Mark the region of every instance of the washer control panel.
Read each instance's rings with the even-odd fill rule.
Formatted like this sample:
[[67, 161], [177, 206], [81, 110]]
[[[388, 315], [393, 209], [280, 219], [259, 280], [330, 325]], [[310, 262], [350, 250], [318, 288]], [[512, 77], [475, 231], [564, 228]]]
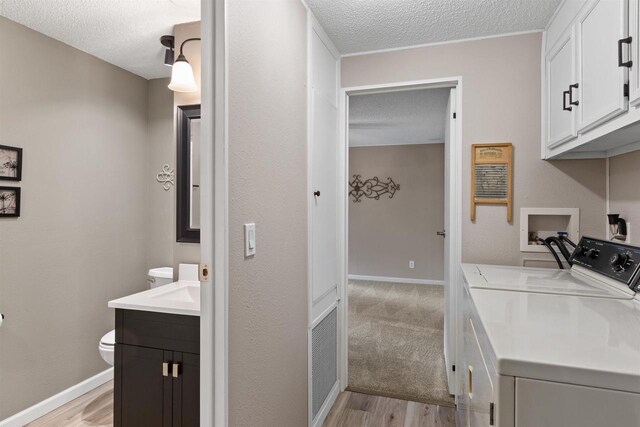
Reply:
[[579, 243], [575, 249], [570, 259], [572, 263], [588, 269], [623, 283], [633, 290], [640, 291], [640, 283], [638, 283], [640, 276], [640, 247], [636, 247], [615, 242], [586, 237], [582, 237]]

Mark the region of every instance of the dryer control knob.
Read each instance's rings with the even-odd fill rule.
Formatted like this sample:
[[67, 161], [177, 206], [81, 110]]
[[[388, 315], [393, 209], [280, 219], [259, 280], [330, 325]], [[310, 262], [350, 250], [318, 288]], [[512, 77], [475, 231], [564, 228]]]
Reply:
[[594, 259], [598, 257], [599, 253], [600, 252], [595, 249], [589, 249], [586, 253], [586, 255], [590, 258]]
[[622, 268], [626, 265], [629, 260], [629, 256], [626, 254], [614, 254], [614, 255], [610, 257], [609, 262], [612, 267], [621, 268]]

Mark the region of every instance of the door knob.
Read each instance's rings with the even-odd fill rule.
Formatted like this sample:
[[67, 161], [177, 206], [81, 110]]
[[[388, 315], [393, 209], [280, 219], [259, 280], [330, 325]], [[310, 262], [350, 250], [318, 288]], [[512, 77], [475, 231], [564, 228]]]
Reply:
[[320, 197], [321, 194], [320, 191], [314, 191], [313, 195], [316, 197]]
[[446, 237], [446, 231], [444, 230], [442, 231], [437, 231], [437, 233], [435, 233], [439, 236], [442, 236], [443, 238]]

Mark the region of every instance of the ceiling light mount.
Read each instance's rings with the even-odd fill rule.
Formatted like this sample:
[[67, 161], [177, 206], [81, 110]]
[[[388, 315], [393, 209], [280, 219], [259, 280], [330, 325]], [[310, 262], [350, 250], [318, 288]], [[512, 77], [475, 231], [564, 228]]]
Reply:
[[174, 62], [174, 51], [175, 39], [173, 35], [163, 35], [160, 39], [160, 43], [166, 48], [165, 52], [164, 63], [167, 66], [172, 66]]

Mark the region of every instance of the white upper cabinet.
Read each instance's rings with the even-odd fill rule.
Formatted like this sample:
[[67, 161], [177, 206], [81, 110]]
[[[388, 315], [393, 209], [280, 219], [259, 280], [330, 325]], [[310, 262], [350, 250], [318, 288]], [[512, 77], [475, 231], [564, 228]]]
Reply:
[[566, 31], [564, 35], [559, 39], [556, 45], [546, 56], [546, 78], [548, 82], [545, 95], [547, 106], [546, 110], [547, 114], [546, 120], [547, 124], [547, 148], [553, 148], [577, 136], [575, 117], [575, 105], [571, 105], [571, 95], [578, 93], [571, 87], [576, 81], [574, 69], [575, 59], [575, 39], [573, 31]]
[[640, 149], [640, 0], [564, 0], [546, 29], [543, 47], [544, 57], [543, 85], [544, 89], [542, 147], [542, 158], [586, 158], [609, 157]]
[[632, 64], [629, 58], [628, 21], [628, 4], [626, 0], [595, 0], [588, 3], [576, 21], [575, 28], [577, 39], [577, 68], [578, 72], [577, 91], [579, 104], [577, 108], [578, 128], [579, 132], [585, 132], [625, 112], [628, 105], [624, 87], [628, 80], [628, 69]]
[[633, 62], [629, 72], [630, 93], [629, 102], [631, 106], [637, 105], [640, 101], [640, 6], [640, 0], [630, 0], [629, 5], [629, 32], [631, 39], [631, 57], [628, 59]]

